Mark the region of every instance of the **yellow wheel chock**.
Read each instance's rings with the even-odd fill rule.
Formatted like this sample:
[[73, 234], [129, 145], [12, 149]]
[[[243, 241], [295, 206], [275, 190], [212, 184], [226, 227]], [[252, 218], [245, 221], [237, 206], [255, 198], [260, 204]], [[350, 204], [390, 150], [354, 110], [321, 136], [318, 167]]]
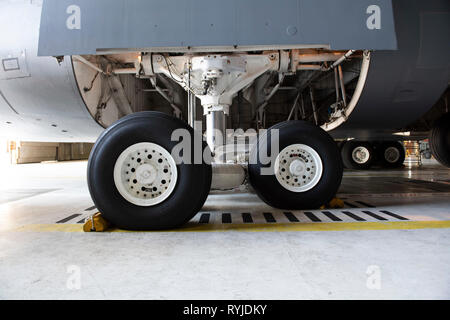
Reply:
[[91, 217], [87, 218], [83, 226], [83, 231], [86, 232], [103, 232], [107, 230], [107, 229], [111, 227], [111, 225], [108, 221], [103, 218], [100, 212], [98, 212], [91, 216]]
[[326, 204], [321, 206], [320, 208], [321, 210], [326, 209], [331, 209], [344, 208], [344, 204], [343, 200], [340, 199], [335, 197], [330, 202]]

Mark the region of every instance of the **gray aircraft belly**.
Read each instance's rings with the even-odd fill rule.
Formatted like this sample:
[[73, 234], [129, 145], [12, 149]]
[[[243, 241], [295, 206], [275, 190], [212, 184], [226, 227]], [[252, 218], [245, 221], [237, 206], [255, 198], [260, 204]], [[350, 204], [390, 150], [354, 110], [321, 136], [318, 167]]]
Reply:
[[[396, 49], [396, 43], [391, 0], [228, 0], [90, 0], [44, 0], [39, 45], [39, 55], [45, 56], [54, 55], [93, 54], [110, 50], [137, 48], [153, 49], [158, 48], [177, 48], [182, 51], [195, 47], [206, 48], [235, 48], [262, 47], [289, 48], [314, 45], [329, 47], [334, 50], [361, 49], [391, 50]], [[379, 10], [382, 17], [380, 27], [372, 27], [368, 21], [373, 11]]]
[[448, 86], [450, 79], [450, 1], [446, 0], [414, 1], [408, 0], [397, 0], [393, 2], [398, 44], [398, 51], [376, 51], [372, 53], [370, 68], [363, 92], [354, 111], [345, 123], [332, 132], [335, 137], [353, 137], [362, 138], [379, 137], [400, 130], [418, 119], [434, 105]]

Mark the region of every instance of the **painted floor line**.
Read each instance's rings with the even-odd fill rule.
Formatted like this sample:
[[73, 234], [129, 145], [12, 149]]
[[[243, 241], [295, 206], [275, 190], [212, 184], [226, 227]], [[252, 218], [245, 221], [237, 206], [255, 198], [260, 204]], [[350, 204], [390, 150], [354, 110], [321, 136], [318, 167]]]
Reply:
[[[355, 231], [378, 230], [404, 230], [427, 229], [450, 228], [450, 220], [444, 221], [415, 221], [361, 222], [339, 223], [288, 223], [266, 224], [206, 224], [188, 223], [185, 227], [171, 230], [155, 231], [141, 231], [144, 232], [221, 232], [230, 231], [253, 232], [294, 232], [317, 231]], [[11, 230], [18, 232], [83, 232], [81, 224], [30, 224]], [[112, 229], [106, 233], [117, 232], [137, 232], [118, 229]]]

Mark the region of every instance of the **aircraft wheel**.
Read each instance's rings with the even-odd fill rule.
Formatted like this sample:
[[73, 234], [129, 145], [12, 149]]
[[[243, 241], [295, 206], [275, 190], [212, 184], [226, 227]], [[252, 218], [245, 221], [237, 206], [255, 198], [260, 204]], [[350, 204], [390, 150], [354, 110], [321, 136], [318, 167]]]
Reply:
[[381, 165], [388, 168], [398, 168], [402, 166], [404, 162], [405, 158], [405, 150], [403, 146], [400, 142], [396, 141], [391, 141], [387, 142], [382, 142], [379, 148], [379, 152], [378, 154], [381, 161]]
[[[342, 163], [336, 143], [325, 131], [305, 121], [287, 121], [274, 126], [261, 135], [250, 153], [248, 170], [250, 183], [262, 200], [274, 207], [284, 209], [310, 209], [317, 208], [331, 200], [335, 195], [340, 185], [343, 172]], [[271, 154], [272, 146], [270, 142], [275, 129], [279, 132], [279, 153]], [[260, 154], [272, 155], [269, 161], [262, 161]]]
[[367, 142], [357, 141], [347, 141], [343, 146], [341, 150], [341, 154], [343, 163], [346, 168], [351, 169], [357, 169], [362, 170], [370, 168], [375, 158], [374, 154], [374, 150], [371, 144]]
[[450, 123], [450, 113], [447, 113], [437, 120], [434, 125], [430, 133], [429, 140], [430, 148], [433, 155], [441, 164], [447, 167], [450, 167], [450, 129], [449, 131]]
[[[121, 119], [107, 129], [98, 139], [91, 153], [88, 164], [88, 185], [91, 196], [97, 208], [109, 222], [120, 228], [134, 230], [149, 230], [173, 228], [181, 226], [193, 217], [202, 207], [210, 190], [212, 173], [211, 166], [203, 161], [199, 164], [185, 163], [170, 153], [178, 141], [171, 141], [172, 132], [177, 129], [184, 129], [191, 138], [191, 154], [193, 159], [193, 143], [194, 131], [187, 124], [180, 120], [158, 112], [139, 112]], [[203, 150], [208, 147], [203, 142]]]

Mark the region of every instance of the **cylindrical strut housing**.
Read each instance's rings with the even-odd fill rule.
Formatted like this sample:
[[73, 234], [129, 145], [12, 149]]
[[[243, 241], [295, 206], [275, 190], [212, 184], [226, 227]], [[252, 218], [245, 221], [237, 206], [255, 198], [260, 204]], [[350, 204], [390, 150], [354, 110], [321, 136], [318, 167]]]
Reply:
[[207, 142], [212, 152], [214, 152], [217, 147], [224, 145], [226, 137], [226, 116], [224, 111], [210, 111], [206, 116], [206, 128]]
[[212, 163], [212, 177], [211, 190], [227, 190], [237, 188], [243, 184], [246, 176], [244, 168], [238, 164], [234, 164]]

